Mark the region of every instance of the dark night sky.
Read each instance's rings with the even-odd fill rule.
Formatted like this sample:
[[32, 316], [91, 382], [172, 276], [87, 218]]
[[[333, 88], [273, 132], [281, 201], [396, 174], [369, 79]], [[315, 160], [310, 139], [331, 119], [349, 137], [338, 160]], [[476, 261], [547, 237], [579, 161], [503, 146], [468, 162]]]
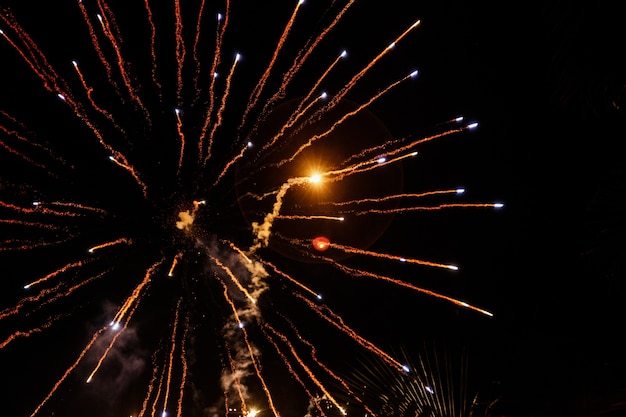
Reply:
[[[472, 369], [482, 390], [502, 393], [508, 416], [590, 416], [611, 409], [616, 391], [626, 401], [626, 366], [621, 330], [625, 315], [624, 257], [625, 173], [619, 148], [624, 136], [624, 66], [620, 62], [625, 36], [616, 6], [596, 2], [577, 6], [558, 1], [489, 7], [460, 1], [445, 1], [427, 5], [359, 4], [345, 22], [360, 22], [340, 26], [329, 45], [320, 46], [320, 55], [330, 59], [344, 46], [350, 53], [346, 74], [357, 72], [367, 58], [418, 17], [423, 25], [372, 71], [348, 98], [355, 101], [364, 100], [376, 89], [418, 67], [420, 78], [370, 108], [394, 135], [421, 134], [437, 123], [462, 113], [481, 124], [478, 130], [425, 147], [419, 164], [404, 164], [405, 186], [436, 187], [452, 183], [468, 188], [467, 200], [504, 201], [506, 208], [498, 212], [456, 211], [451, 215], [398, 216], [372, 249], [388, 252], [408, 250], [448, 257], [462, 267], [449, 289], [494, 312], [495, 318], [486, 319], [435, 301], [400, 294], [354, 293], [353, 286], [337, 287], [333, 298], [345, 297], [346, 316], [365, 316], [390, 344], [413, 346], [435, 337], [470, 346]], [[283, 28], [272, 24], [271, 7], [237, 6], [232, 20], [247, 21], [245, 37], [238, 31], [228, 43], [229, 53], [242, 43], [243, 67], [254, 59], [268, 60], [263, 40]], [[2, 66], [6, 72], [0, 90], [15, 93], [14, 80], [21, 78], [22, 66]], [[243, 91], [237, 99], [245, 100], [257, 78], [250, 75], [236, 85]], [[20, 60], [3, 44], [0, 51], [3, 60]], [[21, 23], [31, 19], [22, 5], [15, 13]], [[31, 75], [23, 77], [26, 91], [37, 87]], [[57, 35], [66, 36], [70, 22], [64, 21]], [[47, 46], [57, 52], [65, 47], [53, 42]], [[378, 305], [381, 314], [370, 312], [371, 304]], [[2, 399], [15, 404], [13, 393]], [[440, 276], [425, 277], [430, 285]], [[13, 367], [3, 375], [21, 372]]]

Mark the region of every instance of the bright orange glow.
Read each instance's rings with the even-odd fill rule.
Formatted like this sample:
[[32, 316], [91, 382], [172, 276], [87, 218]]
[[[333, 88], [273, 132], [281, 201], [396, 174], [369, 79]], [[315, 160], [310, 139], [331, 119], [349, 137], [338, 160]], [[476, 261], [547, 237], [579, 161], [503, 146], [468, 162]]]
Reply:
[[323, 236], [318, 236], [312, 240], [312, 243], [315, 250], [322, 252], [328, 249], [330, 245], [330, 240], [327, 238]]

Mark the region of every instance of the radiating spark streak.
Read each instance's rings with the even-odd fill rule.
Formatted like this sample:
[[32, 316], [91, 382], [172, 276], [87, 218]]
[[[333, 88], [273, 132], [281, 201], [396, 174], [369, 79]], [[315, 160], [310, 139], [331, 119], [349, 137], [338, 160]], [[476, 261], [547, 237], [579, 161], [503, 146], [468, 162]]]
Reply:
[[[231, 373], [233, 377], [234, 381], [234, 386], [237, 391], [238, 398], [241, 404], [241, 410], [243, 415], [245, 416], [248, 408], [245, 396], [242, 390], [242, 386], [238, 373], [234, 358], [233, 359], [231, 351], [227, 346], [226, 350]], [[225, 395], [225, 402], [228, 402], [228, 397], [229, 396]], [[228, 405], [227, 403], [225, 409], [227, 410], [229, 409]], [[234, 305], [230, 304], [234, 309]], [[227, 295], [227, 292], [224, 294]], [[227, 291], [227, 289], [224, 290]]]
[[277, 219], [292, 220], [319, 220], [317, 219], [326, 220], [339, 221], [343, 221], [346, 219], [343, 217], [332, 216], [320, 215], [283, 215], [281, 214], [276, 217]]
[[178, 163], [178, 170], [177, 174], [179, 174], [182, 167], [185, 145], [185, 136], [182, 128], [183, 128], [182, 120], [180, 116], [181, 112], [179, 108], [175, 108], [174, 111], [176, 118], [176, 125], [178, 134], [180, 141], [180, 149]]
[[163, 387], [165, 376], [165, 368], [162, 368], [160, 376], [159, 381], [155, 398], [152, 404], [152, 412], [151, 417], [156, 417], [158, 399], [160, 398]]
[[273, 269], [276, 273], [289, 281], [310, 294], [319, 299], [319, 294], [303, 284], [284, 272], [280, 270], [273, 264], [266, 260], [262, 259], [259, 261], [264, 265], [268, 266]]
[[[102, 215], [106, 215], [107, 213], [105, 210], [97, 207], [87, 206], [87, 205], [71, 202], [54, 201], [47, 204], [52, 206], [67, 207], [79, 210], [94, 212]], [[42, 203], [38, 201], [37, 207], [41, 207]]]
[[182, 257], [183, 256], [183, 252], [180, 252], [176, 254], [169, 269], [168, 274], [169, 277], [172, 277], [173, 275], [174, 270], [179, 261]]
[[97, 250], [116, 245], [123, 244], [131, 245], [133, 243], [131, 239], [126, 238], [122, 237], [117, 239], [113, 241], [106, 242], [92, 247], [87, 251], [91, 253], [92, 253]]
[[329, 109], [335, 106], [338, 102], [342, 100], [345, 96], [364, 75], [382, 58], [399, 42], [415, 28], [421, 23], [418, 19], [402, 33], [386, 48], [382, 51], [372, 60], [345, 85], [342, 90], [337, 93], [330, 102], [327, 107]]
[[226, 86], [222, 96], [221, 104], [217, 111], [216, 116], [216, 120], [209, 134], [209, 142], [204, 162], [206, 164], [211, 155], [211, 150], [215, 133], [217, 129], [221, 126], [223, 119], [223, 113], [226, 106], [226, 102], [230, 91], [231, 83], [234, 73], [236, 66], [240, 59], [240, 54], [236, 53], [235, 57], [231, 66], [228, 76], [226, 80]]
[[501, 208], [503, 203], [450, 203], [448, 204], [442, 204], [434, 206], [417, 206], [396, 208], [384, 209], [370, 209], [358, 211], [346, 211], [352, 214], [358, 215], [373, 214], [387, 214], [402, 213], [420, 211], [435, 211], [453, 208]]
[[84, 20], [87, 25], [90, 37], [94, 50], [96, 53], [107, 74], [108, 79], [109, 83], [114, 87], [119, 96], [119, 89], [117, 85], [113, 79], [113, 75], [112, 69], [102, 50], [95, 31], [87, 12], [84, 6], [82, 1], [77, 1]]
[[242, 149], [238, 155], [237, 155], [228, 162], [213, 184], [213, 187], [215, 187], [225, 175], [230, 168], [240, 159], [244, 156], [245, 152], [251, 147], [251, 143], [247, 143]]
[[231, 270], [218, 259], [210, 255], [211, 260], [214, 262], [230, 277], [232, 281], [237, 287], [248, 299], [253, 305], [256, 304], [256, 300], [240, 282], [239, 280]]
[[[87, 383], [90, 383], [97, 372], [113, 347], [118, 338], [122, 335], [127, 328], [130, 321], [132, 317], [139, 305], [139, 297], [133, 307], [127, 315], [126, 321], [121, 329], [115, 333], [115, 334], [94, 368], [86, 380]], [[114, 322], [119, 324], [119, 319]]]
[[[103, 215], [107, 212], [99, 208], [81, 205], [76, 203], [66, 202], [58, 202], [44, 203], [40, 201], [33, 202], [31, 207], [25, 207], [0, 201], [0, 208], [8, 209], [19, 213], [28, 215], [33, 214], [39, 214], [59, 216], [65, 216], [72, 217], [80, 215], [70, 211], [61, 211], [48, 208], [47, 206], [58, 206], [62, 207], [95, 212]], [[60, 228], [50, 225], [43, 225], [40, 227], [51, 228], [51, 230], [57, 230]]]
[[337, 207], [370, 203], [381, 203], [391, 201], [401, 200], [411, 198], [421, 198], [434, 195], [449, 194], [460, 194], [465, 190], [457, 188], [456, 189], [440, 190], [431, 191], [420, 193], [411, 193], [391, 195], [378, 198], [369, 198], [338, 202], [332, 202], [332, 201], [320, 203], [322, 205], [329, 205]]
[[[268, 101], [262, 114], [279, 100], [285, 97], [287, 87], [293, 78], [307, 59], [317, 46], [336, 25], [341, 19], [350, 7], [356, 0], [350, 0], [336, 16], [332, 22], [322, 30], [322, 31], [311, 43], [310, 41], [300, 50], [291, 67], [284, 75], [280, 86], [278, 90]], [[327, 69], [324, 74], [320, 77], [313, 90], [320, 84], [330, 70], [336, 63], [331, 64], [331, 68]], [[345, 56], [343, 51], [340, 57]]]
[[114, 323], [119, 323], [123, 320], [129, 309], [133, 304], [138, 302], [143, 293], [144, 289], [148, 286], [155, 271], [159, 267], [163, 261], [163, 259], [155, 263], [149, 268], [148, 268], [142, 281], [133, 291], [131, 295], [126, 299], [124, 303], [115, 316], [112, 321]]
[[252, 263], [252, 261], [241, 249], [236, 246], [231, 242], [227, 242], [230, 247], [234, 250], [248, 263]]
[[[245, 327], [240, 327], [243, 337], [248, 349], [251, 361], [266, 397], [268, 401], [268, 404], [275, 417], [280, 415], [275, 407], [273, 399], [270, 391], [262, 375], [260, 366], [256, 357], [254, 350], [250, 341]], [[227, 293], [227, 289], [225, 284], [222, 280], [222, 284], [225, 288], [225, 296], [227, 299], [233, 310], [234, 317], [236, 318], [238, 323], [241, 323], [235, 307], [233, 302], [228, 297]]]
[[265, 151], [270, 148], [284, 135], [285, 131], [291, 127], [303, 116], [317, 103], [321, 100], [327, 97], [327, 93], [321, 93], [316, 99], [311, 101], [306, 107], [302, 108], [305, 102], [307, 102], [311, 95], [308, 95], [302, 99], [295, 110], [286, 123], [282, 126], [280, 131], [273, 137], [271, 141], [264, 145], [262, 151]]
[[17, 331], [7, 337], [4, 341], [0, 341], [0, 350], [7, 346], [11, 342], [20, 338], [25, 338], [37, 333], [39, 333], [48, 328], [56, 321], [62, 316], [55, 316], [48, 319], [42, 326], [24, 331]]
[[476, 307], [465, 302], [446, 295], [422, 288], [406, 282], [386, 276], [346, 266], [339, 263], [330, 258], [325, 257], [324, 259], [337, 267], [344, 272], [352, 276], [359, 276], [368, 277], [387, 282], [406, 288], [440, 299], [448, 301], [456, 305], [470, 309], [491, 317], [493, 313], [483, 309]]
[[155, 383], [157, 378], [157, 374], [158, 368], [156, 362], [156, 355], [158, 351], [153, 354], [152, 361], [152, 374], [150, 382], [149, 381], [147, 392], [143, 402], [141, 411], [139, 412], [138, 417], [143, 417], [144, 413], [146, 412], [151, 395], [154, 389]]
[[172, 333], [170, 340], [171, 347], [169, 356], [169, 360], [167, 370], [167, 374], [166, 389], [163, 404], [163, 413], [164, 415], [167, 408], [169, 398], [169, 394], [171, 383], [171, 378], [173, 366], [174, 355], [176, 348], [176, 340], [180, 310], [180, 306], [182, 301], [179, 297], [176, 308]]
[[155, 46], [156, 36], [156, 29], [153, 18], [152, 12], [148, 0], [144, 0], [144, 3], [147, 15], [147, 20], [150, 27], [150, 43], [151, 65], [151, 75], [152, 79], [158, 90], [160, 98], [161, 96], [162, 86], [159, 82], [157, 76], [157, 62]]
[[[209, 102], [207, 106], [207, 110], [204, 117], [204, 124], [201, 131], [198, 142], [198, 149], [199, 157], [201, 160], [205, 158], [204, 153], [204, 141], [212, 115], [215, 101], [215, 88], [216, 72], [220, 62], [221, 56], [221, 49], [223, 37], [229, 21], [230, 5], [230, 0], [226, 0], [226, 10], [222, 19], [222, 14], [218, 14], [218, 25], [216, 37], [216, 42], [212, 65], [210, 73], [211, 77], [209, 87]], [[209, 155], [213, 144], [208, 144], [208, 151]], [[220, 25], [223, 19], [223, 24], [220, 27]]]
[[386, 259], [421, 265], [446, 269], [454, 270], [458, 270], [458, 266], [438, 263], [416, 259], [406, 258], [394, 255], [364, 250], [358, 248], [352, 247], [330, 242], [330, 247], [340, 250], [343, 252], [348, 253], [356, 254], [373, 257]]
[[24, 285], [24, 289], [29, 289], [36, 285], [40, 284], [53, 278], [72, 269], [80, 268], [91, 261], [76, 261], [78, 262], [69, 263], [58, 269], [34, 281]]
[[201, 0], [197, 18], [195, 32], [194, 41], [192, 49], [192, 55], [195, 65], [196, 69], [194, 77], [194, 89], [196, 92], [196, 100], [199, 98], [200, 90], [198, 83], [201, 70], [200, 67], [200, 61], [197, 53], [200, 40], [200, 36], [202, 27], [201, 23], [205, 6], [205, 0]]
[[0, 224], [8, 224], [17, 226], [28, 227], [43, 229], [52, 231], [56, 231], [63, 230], [63, 228], [49, 224], [37, 222], [22, 221], [18, 220], [8, 219], [0, 219]]
[[263, 323], [263, 327], [270, 330], [273, 334], [281, 339], [288, 347], [292, 355], [308, 376], [335, 406], [343, 415], [347, 415], [346, 411], [332, 395], [328, 390], [318, 379], [315, 375], [313, 371], [307, 366], [303, 359], [299, 356], [294, 347], [284, 334], [281, 333], [276, 330], [270, 325], [266, 323]]
[[131, 98], [144, 112], [147, 118], [146, 121], [149, 121], [148, 112], [146, 108], [131, 82], [126, 66], [127, 62], [122, 55], [119, 43], [111, 29], [115, 24], [112, 11], [108, 7], [102, 0], [98, 0], [98, 5], [101, 10], [102, 14], [98, 14], [97, 16], [105, 36], [111, 45], [116, 57], [118, 70], [128, 93]]
[[174, 0], [175, 10], [175, 29], [176, 51], [177, 73], [177, 84], [176, 95], [178, 102], [178, 106], [182, 106], [182, 100], [183, 78], [182, 80], [183, 64], [185, 59], [186, 51], [182, 35], [183, 26], [180, 7], [180, 0]]
[[101, 142], [105, 148], [113, 153], [113, 155], [109, 157], [110, 160], [130, 173], [135, 180], [139, 186], [141, 186], [144, 197], [147, 197], [147, 185], [143, 182], [134, 168], [129, 164], [124, 155], [107, 145], [101, 140], [100, 144]]
[[124, 133], [124, 131], [116, 122], [111, 113], [107, 111], [102, 108], [94, 101], [93, 96], [93, 87], [89, 86], [86, 81], [83, 74], [80, 69], [77, 61], [71, 61], [77, 73], [82, 85], [85, 90], [89, 102], [95, 110], [107, 118], [120, 132]]
[[60, 386], [70, 374], [78, 365], [81, 361], [87, 352], [88, 352], [99, 336], [101, 334], [105, 331], [107, 327], [105, 326], [97, 331], [92, 337], [92, 338], [87, 344], [76, 360], [66, 371], [60, 379], [56, 382], [51, 390], [38, 406], [36, 408], [30, 416], [33, 417], [38, 414], [41, 409], [50, 399]]
[[245, 125], [249, 113], [256, 105], [258, 101], [276, 61], [277, 57], [281, 50], [284, 44], [294, 22], [298, 11], [303, 3], [303, 0], [298, 0], [298, 1], [294, 10], [282, 33], [274, 50], [273, 55], [267, 67], [255, 87], [248, 101], [248, 104], [245, 110], [244, 110], [239, 130]]
[[[292, 376], [301, 386], [310, 399], [316, 397], [312, 394], [291, 364], [291, 361], [287, 357], [278, 344], [271, 336], [268, 332], [266, 327], [264, 324], [261, 329], [265, 335], [267, 340], [273, 345], [276, 351], [283, 361], [289, 372]], [[323, 412], [318, 405], [318, 408], [324, 416]]]
[[177, 404], [177, 417], [182, 417], [182, 410], [183, 402], [184, 390], [186, 383], [188, 366], [186, 356], [186, 343], [189, 327], [187, 320], [185, 324], [182, 337], [180, 358], [182, 367], [182, 373]]
[[353, 391], [346, 382], [328, 367], [317, 358], [317, 350], [314, 344], [304, 338], [300, 333], [298, 329], [291, 320], [281, 314], [286, 321], [290, 324], [292, 330], [300, 341], [307, 346], [308, 346], [311, 351], [311, 357], [315, 362], [319, 366], [332, 377], [340, 384], [342, 385], [343, 389], [361, 403], [367, 413], [373, 417], [376, 417], [376, 413], [375, 413], [369, 408], [365, 402], [361, 400], [359, 396], [355, 393]]
[[[6, 150], [10, 153], [18, 157], [32, 165], [37, 167], [41, 169], [47, 170], [46, 165], [38, 162], [22, 152], [20, 152], [7, 144], [5, 141], [0, 140], [0, 147]], [[41, 145], [35, 143], [31, 143], [28, 139], [18, 133], [18, 132], [9, 130], [0, 124], [0, 132], [4, 133], [7, 136], [11, 136], [15, 138], [20, 142], [27, 143], [32, 146], [35, 146], [43, 148]]]
[[377, 93], [364, 103], [359, 106], [354, 110], [345, 114], [331, 125], [325, 132], [313, 136], [304, 144], [294, 152], [293, 152], [291, 156], [277, 163], [276, 166], [280, 167], [286, 163], [291, 162], [303, 151], [310, 146], [317, 140], [327, 136], [346, 120], [360, 112], [389, 91], [407, 79], [414, 77], [414, 71], [412, 73], [392, 83]]

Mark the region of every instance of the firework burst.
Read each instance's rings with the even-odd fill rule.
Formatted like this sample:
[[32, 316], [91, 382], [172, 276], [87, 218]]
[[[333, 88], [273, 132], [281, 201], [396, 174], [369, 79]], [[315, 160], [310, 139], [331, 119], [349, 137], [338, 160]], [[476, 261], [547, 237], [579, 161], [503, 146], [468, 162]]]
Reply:
[[[218, 13], [203, 1], [154, 4], [148, 0], [122, 6], [105, 0], [79, 1], [30, 11], [22, 4], [0, 10], [3, 65], [12, 73], [4, 77], [0, 117], [0, 225], [2, 229], [0, 255], [11, 276], [3, 281], [1, 353], [7, 359], [20, 354], [33, 360], [11, 374], [17, 386], [27, 386], [31, 377], [39, 380], [18, 411], [35, 415], [66, 414], [199, 415], [203, 413], [255, 415], [258, 408], [268, 415], [295, 414], [284, 395], [285, 380], [322, 415], [346, 414], [346, 397], [372, 412], [333, 369], [333, 360], [317, 351], [320, 337], [353, 344], [380, 357], [390, 368], [403, 373], [403, 364], [353, 327], [339, 312], [343, 307], [324, 303], [319, 287], [328, 286], [310, 278], [307, 268], [351, 280], [365, 280], [429, 296], [488, 317], [493, 313], [468, 302], [363, 265], [395, 264], [455, 272], [457, 264], [371, 250], [369, 246], [386, 231], [393, 216], [444, 210], [499, 208], [500, 203], [462, 202], [463, 189], [457, 186], [412, 193], [402, 191], [402, 165], [415, 157], [420, 147], [449, 136], [466, 134], [477, 125], [454, 115], [425, 135], [394, 137], [369, 110], [416, 80], [416, 69], [377, 69], [421, 27], [418, 19], [402, 21], [372, 52], [339, 70], [349, 51], [333, 49], [338, 36], [347, 36], [346, 16], [358, 9], [354, 1], [309, 5], [301, 1], [277, 9], [270, 21], [259, 18], [260, 10], [224, 3]], [[320, 395], [330, 404], [330, 412], [319, 404]], [[329, 387], [339, 385], [339, 395]]]

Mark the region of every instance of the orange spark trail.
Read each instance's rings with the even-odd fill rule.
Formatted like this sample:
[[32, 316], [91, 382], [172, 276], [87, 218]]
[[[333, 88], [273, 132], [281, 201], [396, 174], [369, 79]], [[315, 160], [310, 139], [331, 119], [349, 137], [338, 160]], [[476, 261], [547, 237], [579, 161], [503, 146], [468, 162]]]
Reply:
[[149, 383], [147, 392], [143, 402], [141, 411], [139, 412], [138, 417], [143, 417], [144, 413], [146, 412], [151, 395], [153, 391], [157, 376], [157, 372], [158, 368], [156, 364], [156, 351], [152, 359], [152, 364], [153, 366], [151, 379]]
[[93, 98], [93, 93], [94, 89], [88, 85], [78, 65], [77, 61], [71, 61], [74, 67], [85, 90], [89, 102], [95, 110], [107, 118], [120, 132], [124, 133], [124, 131], [116, 122], [111, 114], [107, 111], [97, 105]]
[[[356, 0], [350, 0], [336, 16], [334, 20], [315, 38], [313, 42], [309, 42], [300, 50], [291, 67], [284, 75], [279, 89], [268, 101], [265, 106], [263, 113], [277, 101], [285, 97], [287, 87], [293, 78], [307, 59], [317, 46], [336, 25], [350, 7]], [[326, 76], [329, 71], [335, 65], [338, 60], [324, 73], [320, 78], [313, 89], [317, 88], [317, 87]]]
[[[241, 409], [244, 416], [247, 414], [247, 409], [248, 409], [246, 400], [241, 388], [242, 385], [238, 376], [237, 368], [235, 364], [235, 360], [233, 359], [231, 351], [227, 345], [226, 350], [227, 354], [232, 376], [234, 381], [234, 385], [237, 391], [238, 396], [241, 404]], [[228, 396], [225, 395], [225, 401], [228, 401]], [[224, 408], [228, 410], [228, 406]]]
[[231, 248], [237, 252], [238, 252], [239, 255], [244, 258], [245, 261], [249, 263], [252, 263], [252, 260], [240, 249], [231, 242], [227, 242]]
[[119, 96], [119, 89], [117, 85], [113, 79], [112, 73], [112, 69], [107, 59], [105, 58], [103, 53], [95, 31], [87, 12], [83, 4], [82, 0], [79, 0], [78, 3], [80, 9], [84, 20], [87, 25], [89, 33], [90, 38], [95, 51], [100, 61], [104, 67], [106, 71], [109, 82], [114, 88]]
[[320, 215], [281, 215], [276, 216], [277, 219], [292, 220], [314, 220], [318, 219], [325, 220], [339, 221], [343, 221], [346, 219], [343, 217], [330, 216]]
[[275, 63], [278, 55], [284, 44], [294, 22], [298, 11], [304, 0], [298, 0], [297, 4], [289, 20], [286, 25], [280, 38], [274, 50], [273, 55], [265, 71], [256, 85], [248, 101], [248, 104], [243, 114], [239, 130], [243, 127], [246, 121], [248, 114], [257, 103], [263, 90]]
[[338, 102], [342, 100], [345, 96], [364, 75], [383, 57], [401, 40], [409, 33], [420, 24], [419, 19], [410, 26], [382, 51], [348, 82], [344, 88], [335, 95], [327, 107], [329, 109], [335, 106]]
[[183, 82], [182, 77], [183, 65], [186, 53], [182, 33], [183, 27], [180, 6], [180, 0], [174, 0], [175, 10], [175, 29], [176, 51], [177, 73], [177, 87], [176, 94], [178, 102], [178, 106], [182, 106], [182, 94]]
[[157, 409], [157, 403], [162, 391], [164, 378], [165, 378], [165, 371], [164, 367], [161, 371], [161, 376], [160, 374], [159, 382], [155, 398], [152, 404], [152, 412], [151, 417], [155, 417]]
[[227, 163], [222, 171], [219, 175], [218, 177], [213, 184], [214, 188], [224, 176], [229, 169], [231, 167], [240, 159], [244, 156], [246, 150], [250, 148], [250, 145], [245, 145], [242, 149], [240, 153]]
[[205, 5], [205, 0], [201, 0], [201, 2], [198, 13], [198, 17], [196, 23], [195, 35], [194, 42], [192, 50], [192, 54], [194, 62], [195, 62], [196, 70], [194, 77], [194, 88], [196, 92], [196, 101], [199, 97], [200, 89], [198, 86], [198, 82], [201, 70], [200, 69], [200, 62], [197, 53], [200, 37], [202, 25], [201, 24], [202, 19]]
[[[47, 204], [54, 206], [68, 207], [80, 210], [95, 212], [102, 215], [106, 215], [107, 213], [105, 210], [97, 207], [87, 206], [79, 203], [67, 202], [54, 201]], [[41, 204], [38, 205], [41, 206]]]
[[439, 293], [419, 287], [409, 283], [396, 279], [382, 275], [349, 267], [339, 263], [330, 258], [324, 257], [324, 259], [334, 265], [339, 269], [348, 274], [354, 276], [368, 277], [384, 281], [428, 295], [430, 296], [448, 301], [458, 306], [467, 308], [488, 316], [492, 317], [493, 313], [483, 309], [476, 307], [465, 302]]
[[145, 9], [146, 9], [148, 23], [150, 27], [150, 49], [152, 64], [151, 73], [152, 79], [154, 83], [157, 87], [159, 93], [159, 97], [161, 97], [162, 92], [162, 85], [158, 82], [157, 75], [157, 69], [155, 44], [156, 36], [156, 29], [153, 18], [152, 12], [148, 0], [144, 0]]
[[[23, 153], [13, 148], [6, 143], [2, 140], [0, 140], [0, 147], [8, 151], [8, 152], [41, 169], [47, 170], [46, 164], [39, 163]], [[4, 135], [9, 136], [15, 137], [19, 142], [27, 143], [32, 146], [42, 147], [38, 144], [32, 143], [26, 138], [19, 134], [18, 132], [9, 130], [0, 124], [0, 132], [4, 133]]]
[[371, 209], [360, 211], [349, 211], [355, 215], [374, 214], [386, 214], [401, 213], [417, 211], [434, 211], [452, 208], [502, 208], [502, 203], [451, 203], [449, 204], [442, 204], [434, 206], [419, 206], [398, 208], [386, 209]]
[[404, 81], [415, 76], [415, 72], [412, 73], [394, 82], [383, 89], [370, 98], [369, 100], [352, 111], [347, 113], [336, 121], [331, 127], [324, 132], [313, 136], [304, 144], [298, 149], [288, 158], [276, 163], [276, 166], [280, 167], [286, 163], [291, 162], [304, 150], [313, 144], [317, 140], [327, 136], [342, 123], [347, 119], [355, 115], [367, 107], [383, 95]]
[[261, 259], [261, 263], [264, 265], [271, 267], [276, 273], [285, 278], [302, 289], [319, 299], [320, 298], [319, 294], [315, 292], [287, 274], [281, 271], [274, 265], [268, 261]]
[[181, 352], [180, 356], [182, 367], [182, 373], [178, 399], [177, 406], [177, 417], [182, 417], [182, 410], [184, 390], [186, 382], [187, 376], [187, 372], [188, 366], [186, 358], [186, 343], [189, 326], [188, 322], [186, 321], [183, 333], [181, 345]]
[[83, 350], [79, 355], [75, 362], [69, 367], [61, 378], [56, 382], [51, 390], [48, 394], [36, 408], [30, 416], [30, 417], [34, 417], [49, 400], [56, 391], [73, 370], [77, 367], [80, 362], [95, 342], [100, 334], [105, 331], [107, 327], [105, 326], [96, 332]]
[[[126, 330], [131, 319], [134, 313], [139, 305], [139, 299], [128, 314], [127, 319], [123, 327], [117, 331], [115, 335], [110, 342], [102, 356], [100, 358], [97, 364], [91, 373], [86, 380], [87, 383], [90, 383], [94, 376], [101, 366], [104, 360], [108, 355], [108, 354], [121, 334]], [[119, 321], [114, 322], [119, 324]]]
[[185, 137], [184, 133], [182, 129], [182, 120], [180, 116], [180, 108], [174, 109], [176, 119], [176, 123], [178, 135], [181, 143], [180, 146], [180, 150], [178, 164], [178, 169], [177, 174], [179, 174], [182, 167], [184, 153], [185, 145]]
[[92, 247], [87, 251], [91, 253], [92, 253], [97, 250], [116, 245], [121, 244], [125, 244], [130, 245], [133, 243], [131, 239], [125, 238], [122, 237], [113, 241], [106, 242]]
[[330, 247], [344, 251], [342, 252], [368, 256], [409, 263], [446, 269], [458, 270], [458, 267], [454, 265], [444, 264], [415, 259], [400, 257], [401, 256], [392, 255], [370, 251], [364, 250], [335, 243], [330, 243]]
[[182, 257], [183, 253], [181, 252], [180, 252], [176, 254], [173, 260], [170, 268], [168, 274], [169, 277], [173, 276], [173, 272], [177, 264]]
[[[204, 141], [213, 111], [215, 99], [215, 94], [214, 90], [217, 73], [216, 72], [220, 62], [222, 41], [226, 28], [228, 24], [230, 7], [230, 0], [226, 0], [226, 10], [223, 18], [224, 22], [221, 26], [219, 24], [222, 19], [221, 15], [218, 15], [218, 25], [216, 39], [215, 51], [213, 57], [213, 61], [210, 73], [211, 78], [209, 88], [209, 101], [204, 118], [204, 123], [198, 141], [198, 150], [200, 160], [204, 159]], [[210, 154], [211, 145], [209, 145], [208, 148]]]
[[160, 266], [164, 259], [162, 259], [155, 263], [147, 270], [143, 280], [134, 290], [132, 294], [128, 297], [123, 305], [119, 310], [111, 322], [116, 323], [121, 322], [129, 309], [133, 303], [138, 302], [139, 298], [142, 296], [144, 288], [149, 284], [153, 274], [156, 269]]
[[174, 355], [176, 347], [176, 339], [179, 317], [180, 311], [180, 307], [182, 299], [179, 298], [177, 304], [175, 313], [173, 329], [170, 341], [171, 341], [171, 346], [167, 371], [167, 375], [166, 390], [163, 405], [163, 415], [167, 409], [167, 406], [169, 397], [169, 393], [171, 384], [171, 376], [172, 372]]
[[294, 347], [285, 335], [277, 331], [270, 325], [266, 323], [263, 323], [263, 327], [269, 329], [273, 334], [281, 339], [288, 347], [291, 353], [296, 360], [308, 376], [335, 406], [344, 416], [347, 412], [316, 377], [312, 370], [307, 366], [297, 353]]
[[31, 288], [32, 286], [40, 284], [48, 280], [68, 271], [69, 270], [81, 267], [91, 261], [76, 261], [78, 262], [69, 263], [62, 267], [50, 273], [43, 277], [25, 285], [24, 288], [27, 289]]
[[6, 339], [0, 342], [0, 349], [2, 349], [15, 339], [28, 337], [35, 333], [39, 333], [45, 329], [49, 328], [54, 322], [58, 320], [62, 316], [56, 316], [48, 319], [48, 321], [38, 328], [34, 328], [26, 331], [17, 331], [12, 334]]
[[119, 44], [111, 28], [116, 28], [115, 21], [111, 10], [103, 0], [99, 0], [97, 1], [101, 14], [97, 15], [105, 36], [109, 41], [116, 56], [118, 69], [128, 93], [132, 100], [136, 102], [139, 107], [143, 110], [147, 118], [146, 120], [149, 121], [148, 112], [132, 84], [126, 68], [126, 62], [122, 56]]
[[410, 198], [420, 198], [429, 196], [433, 195], [448, 194], [460, 194], [462, 191], [462, 189], [456, 188], [457, 189], [439, 190], [431, 191], [420, 193], [410, 193], [393, 195], [377, 198], [369, 198], [354, 200], [338, 202], [333, 202], [331, 201], [319, 203], [321, 205], [331, 205], [337, 207], [351, 205], [357, 205], [367, 203], [378, 203], [403, 199]]
[[217, 119], [213, 125], [209, 135], [209, 141], [204, 162], [206, 164], [211, 155], [211, 150], [215, 133], [217, 129], [222, 123], [222, 117], [223, 113], [230, 90], [231, 83], [234, 72], [240, 57], [239, 53], [237, 53], [234, 59], [227, 78], [225, 90], [223, 94], [220, 106], [216, 114], [216, 119]]
[[293, 294], [302, 300], [314, 311], [322, 318], [347, 335], [360, 345], [366, 349], [377, 355], [391, 366], [392, 366], [399, 370], [403, 369], [402, 364], [368, 340], [364, 338], [346, 324], [340, 316], [333, 312], [327, 307], [322, 307], [305, 298], [299, 294]]
[[255, 306], [256, 301], [247, 290], [239, 281], [232, 271], [218, 259], [212, 256], [209, 257], [224, 271], [225, 271], [232, 281], [239, 289], [249, 300]]

